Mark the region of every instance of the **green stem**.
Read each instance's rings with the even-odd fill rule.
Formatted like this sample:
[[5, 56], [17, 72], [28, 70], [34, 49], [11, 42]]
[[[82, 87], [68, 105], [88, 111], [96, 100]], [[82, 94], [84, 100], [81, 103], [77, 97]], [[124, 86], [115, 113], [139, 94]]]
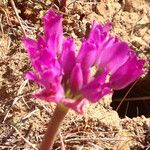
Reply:
[[68, 109], [62, 105], [60, 104], [59, 103], [56, 107], [55, 111], [54, 112], [53, 116], [48, 125], [48, 127], [43, 140], [40, 147], [40, 150], [52, 150], [56, 136], [58, 133], [59, 128], [64, 118], [68, 111]]

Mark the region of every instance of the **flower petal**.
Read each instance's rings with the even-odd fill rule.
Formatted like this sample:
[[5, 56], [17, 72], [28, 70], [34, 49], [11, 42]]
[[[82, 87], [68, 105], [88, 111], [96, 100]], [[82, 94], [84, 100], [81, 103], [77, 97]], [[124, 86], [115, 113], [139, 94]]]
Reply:
[[63, 48], [62, 53], [60, 57], [60, 63], [63, 68], [64, 71], [64, 75], [68, 78], [69, 77], [74, 66], [76, 61], [75, 58], [75, 46], [74, 42], [72, 38], [68, 38], [64, 41], [63, 46]]
[[34, 72], [30, 71], [26, 73], [25, 78], [25, 79], [29, 80], [38, 81], [38, 77], [36, 76]]
[[102, 43], [105, 39], [112, 25], [112, 24], [109, 20], [105, 25], [99, 24], [94, 21], [89, 35], [88, 40], [88, 41], [98, 44], [98, 45]]
[[48, 89], [44, 89], [41, 91], [33, 95], [33, 97], [41, 99], [49, 102], [53, 102], [57, 103], [61, 102], [62, 98], [64, 98], [64, 92], [62, 87], [60, 86], [62, 85], [58, 86], [57, 85], [57, 89], [52, 87]]
[[103, 26], [100, 24], [98, 24], [94, 21], [90, 32], [88, 37], [88, 41], [94, 43], [100, 43], [105, 39], [105, 35], [107, 34], [103, 34]]
[[96, 56], [97, 52], [96, 45], [86, 41], [85, 40], [82, 44], [81, 49], [79, 51], [77, 58], [77, 62], [81, 63], [83, 70], [84, 70], [92, 66], [92, 64], [93, 66], [96, 60]]
[[48, 48], [50, 50], [60, 54], [62, 49], [63, 35], [62, 19], [62, 15], [58, 14], [53, 10], [49, 10], [45, 16], [43, 17], [44, 29], [45, 36], [47, 40]]
[[84, 114], [86, 105], [88, 102], [88, 100], [86, 99], [72, 100], [74, 99], [63, 99], [62, 101], [65, 106], [71, 108], [72, 109], [76, 112], [82, 114]]
[[90, 68], [87, 68], [82, 71], [83, 73], [83, 84], [85, 85], [89, 83], [91, 79], [91, 73]]
[[107, 22], [103, 27], [103, 32], [109, 32], [112, 26], [112, 22], [108, 21]]
[[24, 43], [25, 47], [27, 50], [28, 54], [30, 57], [31, 58], [35, 57], [37, 54], [37, 42], [35, 40], [28, 38], [23, 38], [22, 41]]
[[70, 80], [70, 84], [71, 88], [74, 92], [78, 91], [82, 88], [83, 82], [83, 75], [81, 67], [81, 64], [77, 63], [73, 69], [71, 75]]
[[125, 64], [124, 64], [110, 77], [111, 87], [116, 90], [122, 89], [124, 88], [133, 82], [141, 76], [144, 72], [143, 70], [144, 60], [138, 60], [138, 59], [134, 53], [132, 52], [131, 52], [129, 57]]
[[104, 66], [107, 70], [108, 72], [109, 70], [109, 73], [113, 74], [118, 68], [126, 62], [129, 56], [128, 54], [129, 52], [128, 44], [124, 42], [119, 42], [112, 45], [112, 46], [107, 48], [103, 50], [101, 54], [101, 59], [100, 57], [101, 61], [99, 63], [100, 66]]
[[105, 83], [105, 81], [107, 73], [105, 72], [103, 72], [103, 73], [94, 79], [92, 80], [94, 81], [92, 81], [84, 87], [83, 88], [81, 92], [83, 96], [89, 100], [90, 102], [94, 103], [100, 100], [100, 98], [101, 98], [105, 95], [111, 93], [111, 91], [109, 87], [109, 84], [107, 83]]

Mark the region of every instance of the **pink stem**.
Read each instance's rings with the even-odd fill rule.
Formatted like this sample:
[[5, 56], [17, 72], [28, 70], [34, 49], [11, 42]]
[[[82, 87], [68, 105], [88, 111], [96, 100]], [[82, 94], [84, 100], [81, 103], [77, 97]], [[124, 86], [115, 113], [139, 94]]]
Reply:
[[48, 125], [48, 127], [43, 140], [40, 147], [40, 150], [52, 150], [56, 136], [57, 136], [59, 128], [64, 118], [68, 111], [68, 109], [62, 105], [60, 104], [59, 103], [56, 107], [55, 111], [54, 112], [53, 116]]

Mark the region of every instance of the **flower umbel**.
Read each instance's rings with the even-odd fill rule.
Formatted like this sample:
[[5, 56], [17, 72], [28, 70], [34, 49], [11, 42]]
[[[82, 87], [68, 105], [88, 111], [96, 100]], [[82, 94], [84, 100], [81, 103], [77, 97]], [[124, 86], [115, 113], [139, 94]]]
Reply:
[[[122, 41], [117, 37], [112, 36], [109, 32], [111, 27], [111, 23], [109, 22], [104, 25], [99, 24], [95, 22], [93, 24], [91, 30], [87, 39], [83, 39], [81, 47], [78, 52], [78, 54], [75, 54], [75, 44], [72, 38], [63, 36], [62, 15], [60, 15], [53, 10], [49, 10], [43, 18], [44, 30], [44, 35], [35, 40], [28, 38], [24, 38], [23, 41], [28, 53], [35, 71], [31, 73], [31, 71], [26, 74], [26, 78], [34, 81], [38, 84], [44, 89], [33, 96], [51, 102], [59, 103], [74, 110], [79, 113], [83, 113], [84, 109], [85, 103], [90, 102], [94, 103], [99, 101], [105, 95], [113, 92], [113, 89], [118, 90], [124, 88], [137, 79], [143, 74], [143, 69], [144, 61], [138, 58], [132, 49], [130, 49], [127, 43]], [[94, 73], [92, 72], [94, 67]]]
[[56, 108], [49, 124], [41, 145], [39, 150], [52, 150], [55, 138], [57, 134], [62, 121], [70, 108], [79, 113], [83, 114], [85, 110], [85, 104], [89, 102], [94, 103], [98, 102], [104, 96], [113, 92], [113, 90], [118, 90], [124, 88], [136, 80], [144, 73], [143, 69], [144, 61], [138, 58], [132, 49], [130, 49], [127, 43], [122, 41], [117, 37], [112, 36], [109, 32], [111, 27], [111, 23], [109, 22], [104, 25], [99, 24], [95, 22], [93, 24], [91, 30], [87, 39], [85, 37], [82, 41], [81, 47], [76, 55], [75, 50], [75, 45], [74, 40], [70, 37], [64, 37], [63, 34], [62, 19], [62, 15], [60, 15], [53, 10], [49, 10], [43, 18], [44, 30], [44, 35], [35, 40], [28, 38], [24, 38], [23, 42], [26, 48], [32, 64], [34, 71], [29, 71], [26, 75], [26, 79], [32, 80], [41, 86], [42, 90], [35, 94], [34, 93], [34, 97], [50, 102], [53, 102], [57, 104]]

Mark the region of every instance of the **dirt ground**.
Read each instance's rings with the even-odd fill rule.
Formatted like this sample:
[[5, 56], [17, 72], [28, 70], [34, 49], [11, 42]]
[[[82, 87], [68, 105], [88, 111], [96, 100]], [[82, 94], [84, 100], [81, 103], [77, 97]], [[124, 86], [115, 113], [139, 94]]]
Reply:
[[[64, 32], [66, 36], [71, 35], [76, 41], [76, 43], [79, 47], [82, 37], [87, 36], [91, 25], [94, 19], [98, 22], [104, 23], [108, 20], [112, 21], [113, 25], [111, 30], [112, 34], [117, 34], [123, 40], [128, 41], [130, 46], [135, 50], [140, 57], [146, 60], [145, 69], [147, 73], [135, 86], [133, 90], [130, 91], [130, 96], [126, 98], [125, 102], [118, 112], [114, 110], [118, 105], [129, 88], [115, 93], [113, 97], [113, 103], [111, 95], [107, 96], [98, 104], [89, 106], [85, 115], [81, 116], [71, 111], [67, 115], [64, 121], [60, 132], [54, 146], [54, 149], [60, 150], [60, 137], [62, 137], [66, 146], [66, 150], [150, 150], [150, 75], [149, 71], [150, 57], [150, 0], [68, 0], [66, 9], [65, 9], [63, 22], [64, 26]], [[24, 75], [31, 67], [25, 50], [21, 42], [21, 38], [26, 35], [35, 39], [43, 31], [41, 23], [41, 18], [48, 9], [52, 8], [60, 11], [58, 6], [49, 0], [32, 0], [28, 1], [24, 0], [14, 0], [15, 6], [13, 4], [13, 0], [0, 0], [0, 150], [37, 150], [46, 129], [47, 124], [51, 118], [55, 105], [34, 99], [31, 96], [32, 92], [37, 90], [39, 87], [33, 83], [25, 81]], [[15, 13], [16, 8], [19, 15], [19, 21]]]

